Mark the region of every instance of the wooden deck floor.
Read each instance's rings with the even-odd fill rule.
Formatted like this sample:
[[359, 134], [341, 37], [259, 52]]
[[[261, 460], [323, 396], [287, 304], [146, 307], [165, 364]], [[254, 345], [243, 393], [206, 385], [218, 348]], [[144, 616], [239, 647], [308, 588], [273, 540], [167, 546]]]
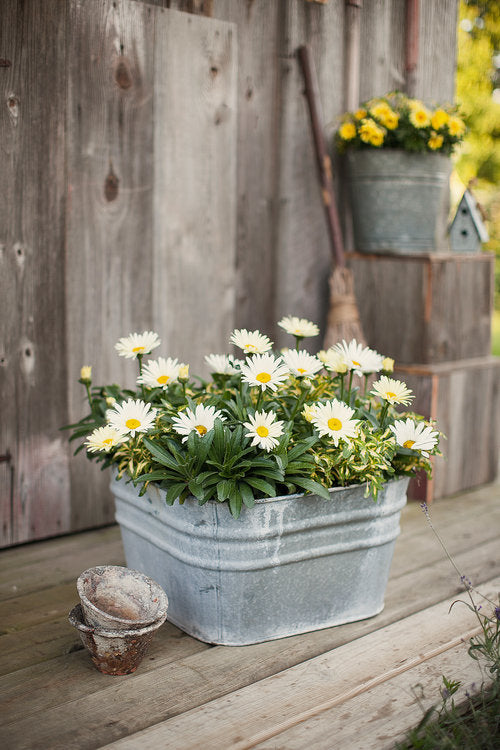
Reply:
[[[128, 749], [221, 750], [228, 748], [258, 748], [262, 750], [391, 748], [407, 726], [415, 724], [423, 714], [412, 689], [419, 683], [425, 689], [425, 706], [438, 701], [441, 675], [464, 680], [465, 688], [482, 678], [464, 643], [477, 628], [473, 615], [463, 605], [448, 609], [461, 590], [460, 581], [434, 537], [418, 504], [410, 504], [404, 511], [383, 612], [373, 619], [253, 646], [239, 647], [208, 646], [186, 635], [168, 623], [161, 628], [137, 673], [122, 678], [97, 673], [66, 616], [77, 600], [75, 581], [81, 571], [96, 564], [125, 564], [118, 528], [113, 527], [0, 552], [0, 663], [0, 747], [9, 749], [38, 748], [57, 750], [104, 748]], [[500, 486], [495, 484], [435, 503], [430, 514], [462, 572], [485, 593], [495, 597], [500, 589]]]

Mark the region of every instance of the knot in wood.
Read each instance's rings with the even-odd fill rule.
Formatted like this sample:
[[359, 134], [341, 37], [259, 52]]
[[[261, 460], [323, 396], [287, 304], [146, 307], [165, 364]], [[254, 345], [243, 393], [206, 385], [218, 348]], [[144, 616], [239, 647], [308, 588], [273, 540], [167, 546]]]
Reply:
[[117, 198], [119, 190], [119, 181], [118, 177], [114, 174], [112, 166], [110, 164], [110, 169], [108, 174], [105, 179], [104, 188], [104, 194], [107, 201], [110, 202], [114, 201]]
[[131, 87], [133, 82], [130, 70], [128, 65], [126, 61], [122, 58], [121, 58], [116, 68], [115, 73], [115, 80], [117, 84], [121, 89], [126, 90]]

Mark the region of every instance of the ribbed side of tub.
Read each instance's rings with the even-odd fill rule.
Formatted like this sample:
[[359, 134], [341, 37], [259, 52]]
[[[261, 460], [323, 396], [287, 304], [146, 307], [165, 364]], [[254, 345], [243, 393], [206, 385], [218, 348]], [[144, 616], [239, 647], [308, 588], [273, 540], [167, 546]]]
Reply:
[[337, 488], [331, 491], [331, 501], [314, 496], [297, 495], [258, 501], [252, 510], [244, 509], [239, 520], [232, 519], [226, 504], [210, 502], [201, 507], [191, 498], [182, 505], [166, 506], [162, 492], [153, 487], [141, 498], [131, 484], [113, 480], [111, 486], [116, 502], [116, 519], [120, 525], [128, 566], [145, 573], [161, 585], [169, 599], [168, 619], [191, 635], [205, 642], [229, 645], [245, 645], [371, 617], [381, 611], [399, 525], [400, 512], [406, 501], [407, 478], [388, 482], [375, 504], [372, 498], [363, 498], [364, 487]]

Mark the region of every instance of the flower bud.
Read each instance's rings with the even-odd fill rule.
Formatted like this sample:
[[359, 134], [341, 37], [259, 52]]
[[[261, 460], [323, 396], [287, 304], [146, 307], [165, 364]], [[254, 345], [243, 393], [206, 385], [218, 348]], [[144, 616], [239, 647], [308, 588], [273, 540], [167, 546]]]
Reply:
[[182, 381], [187, 381], [189, 377], [189, 364], [181, 364], [179, 368], [178, 380]]
[[301, 412], [303, 417], [304, 417], [307, 422], [312, 422], [313, 419], [316, 411], [316, 406], [315, 404], [309, 405], [305, 404], [303, 411]]
[[110, 396], [106, 397], [106, 405], [109, 407], [113, 407], [116, 402], [116, 399], [113, 397]]
[[91, 380], [92, 368], [91, 366], [84, 366], [81, 368], [80, 375], [80, 379], [83, 383], [90, 384]]
[[383, 371], [388, 372], [393, 372], [394, 368], [394, 359], [390, 358], [391, 357], [387, 357], [383, 359], [382, 366]]

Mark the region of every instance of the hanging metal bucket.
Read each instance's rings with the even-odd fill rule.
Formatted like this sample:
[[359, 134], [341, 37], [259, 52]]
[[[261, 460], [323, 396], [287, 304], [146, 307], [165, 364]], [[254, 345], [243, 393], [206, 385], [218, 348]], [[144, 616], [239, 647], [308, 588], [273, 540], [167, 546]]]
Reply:
[[450, 158], [442, 154], [424, 153], [413, 153], [396, 149], [368, 149], [346, 152], [346, 172], [352, 213], [355, 248], [357, 252], [398, 254], [444, 252], [449, 249], [446, 231], [449, 200], [449, 178], [451, 170]]
[[200, 507], [195, 499], [189, 497], [183, 505], [166, 506], [164, 492], [151, 484], [143, 497], [125, 480], [110, 482], [116, 503], [116, 519], [120, 525], [127, 563], [156, 579], [169, 594], [169, 620], [189, 634], [205, 642], [227, 645], [246, 645], [371, 617], [381, 611], [399, 525], [400, 512], [406, 501], [407, 478], [389, 481], [382, 489], [376, 502], [370, 497], [364, 498], [365, 485], [332, 489], [330, 501], [311, 495], [295, 495], [258, 500], [252, 510], [244, 508], [238, 521], [231, 517], [227, 504], [210, 501]]

